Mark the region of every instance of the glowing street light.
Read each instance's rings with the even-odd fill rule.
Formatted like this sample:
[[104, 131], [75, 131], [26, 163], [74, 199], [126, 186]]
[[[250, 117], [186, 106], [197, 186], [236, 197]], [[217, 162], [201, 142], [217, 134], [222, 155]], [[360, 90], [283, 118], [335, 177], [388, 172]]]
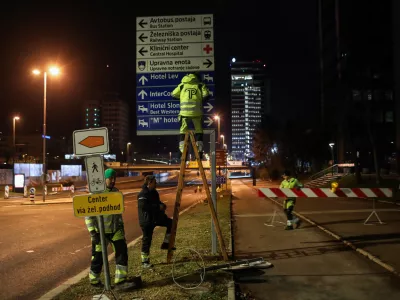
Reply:
[[[47, 83], [47, 71], [43, 71], [44, 85], [44, 94], [43, 101], [44, 99], [43, 120], [43, 131], [42, 135], [43, 145], [43, 172], [42, 176], [43, 190], [43, 201], [45, 201], [45, 191], [44, 193], [47, 172], [46, 167], [46, 114], [46, 105]], [[59, 68], [55, 66], [51, 66], [48, 70], [49, 73], [54, 76], [58, 75], [60, 73], [60, 69]], [[31, 72], [35, 75], [40, 75], [41, 73], [40, 69], [35, 69]]]
[[218, 136], [217, 140], [217, 143], [220, 144], [220, 119], [219, 115], [215, 115], [214, 117], [214, 121], [215, 119], [218, 123], [218, 133], [217, 138]]
[[[21, 119], [20, 118], [19, 116], [14, 116], [13, 119], [13, 157], [15, 156], [16, 146], [16, 121]], [[13, 160], [14, 162], [14, 159]]]

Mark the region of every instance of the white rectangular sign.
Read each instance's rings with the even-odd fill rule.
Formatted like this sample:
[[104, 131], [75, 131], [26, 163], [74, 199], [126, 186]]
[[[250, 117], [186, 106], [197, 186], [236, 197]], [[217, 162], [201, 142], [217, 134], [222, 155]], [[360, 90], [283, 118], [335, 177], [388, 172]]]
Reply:
[[137, 46], [137, 55], [138, 59], [143, 58], [151, 58], [172, 57], [170, 58], [179, 57], [183, 57], [214, 56], [214, 45], [211, 41], [210, 43], [199, 43], [177, 44], [171, 44], [149, 45], [143, 45]]
[[103, 158], [99, 155], [95, 155], [97, 156], [91, 156], [85, 157], [85, 163], [87, 176], [87, 180], [88, 186], [90, 193], [100, 193], [105, 191], [106, 187], [104, 175], [104, 165]]
[[214, 33], [212, 28], [208, 28], [204, 29], [190, 29], [168, 30], [162, 30], [140, 31], [136, 32], [137, 37], [136, 41], [137, 45], [167, 44], [176, 43], [191, 43], [212, 42], [214, 39]]
[[73, 131], [73, 139], [74, 155], [79, 156], [83, 156], [97, 154], [108, 154], [109, 150], [108, 129], [105, 127], [100, 128], [79, 130]]
[[136, 17], [136, 22], [137, 30], [143, 31], [159, 29], [174, 29], [197, 28], [213, 28], [213, 15], [208, 14], [206, 15], [191, 15], [169, 16], [141, 17]]
[[147, 59], [141, 59], [137, 61], [137, 73], [149, 73], [172, 72], [185, 72], [208, 71], [214, 71], [214, 57], [194, 57], [190, 58], [179, 58]]

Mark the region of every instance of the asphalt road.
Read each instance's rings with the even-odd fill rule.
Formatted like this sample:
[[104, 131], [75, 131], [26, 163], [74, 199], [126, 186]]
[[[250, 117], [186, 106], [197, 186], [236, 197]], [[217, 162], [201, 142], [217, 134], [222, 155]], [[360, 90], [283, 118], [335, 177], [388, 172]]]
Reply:
[[[74, 217], [71, 204], [66, 204], [31, 206], [20, 205], [18, 201], [9, 200], [0, 202], [0, 255], [0, 299], [35, 299], [64, 282], [69, 278], [77, 274], [89, 266], [91, 254], [90, 249], [90, 238], [83, 219]], [[123, 216], [125, 223], [126, 237], [129, 242], [141, 235], [141, 230], [138, 225], [137, 210], [137, 194], [131, 193], [138, 190], [141, 183], [124, 184], [121, 188], [132, 191], [125, 198], [125, 205], [126, 209]], [[176, 193], [171, 189], [163, 191], [159, 188], [161, 198], [168, 206], [167, 215], [172, 216]], [[181, 206], [182, 210], [199, 200], [197, 194], [195, 198], [193, 189], [184, 189]]]

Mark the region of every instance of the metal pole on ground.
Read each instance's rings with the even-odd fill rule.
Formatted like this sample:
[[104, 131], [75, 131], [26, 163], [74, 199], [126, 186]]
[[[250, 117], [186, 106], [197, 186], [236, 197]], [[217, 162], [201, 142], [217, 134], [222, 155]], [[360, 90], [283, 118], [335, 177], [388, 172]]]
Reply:
[[106, 292], [111, 290], [110, 275], [108, 259], [107, 250], [107, 243], [105, 235], [104, 220], [103, 216], [101, 215], [96, 217], [97, 218], [99, 226], [100, 236], [102, 251], [103, 265], [104, 269], [105, 283], [105, 288]]
[[[216, 143], [215, 131], [212, 131], [210, 135], [210, 141], [211, 163], [211, 188], [212, 200], [214, 207], [216, 214], [217, 212], [217, 203], [216, 198], [217, 200], [216, 185]], [[213, 220], [211, 217], [211, 249], [212, 255], [216, 255], [217, 253], [217, 237]]]

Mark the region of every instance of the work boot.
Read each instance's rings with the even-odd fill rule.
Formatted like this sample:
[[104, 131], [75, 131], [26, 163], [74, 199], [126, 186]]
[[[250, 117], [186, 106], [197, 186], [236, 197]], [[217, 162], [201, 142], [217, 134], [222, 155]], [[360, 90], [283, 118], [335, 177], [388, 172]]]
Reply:
[[[169, 243], [163, 242], [161, 246], [161, 249], [164, 250], [168, 250], [169, 246]], [[176, 248], [174, 247], [172, 247], [171, 250], [176, 250]]]
[[296, 229], [298, 229], [301, 225], [302, 221], [299, 219], [296, 224]]
[[150, 269], [153, 268], [153, 263], [152, 265], [149, 261], [147, 262], [142, 262], [142, 268], [146, 269]]
[[116, 284], [115, 285], [115, 290], [123, 291], [127, 291], [131, 290], [136, 289], [138, 288], [135, 282], [124, 281]]
[[293, 226], [291, 225], [287, 225], [285, 228], [285, 230], [293, 230]]

